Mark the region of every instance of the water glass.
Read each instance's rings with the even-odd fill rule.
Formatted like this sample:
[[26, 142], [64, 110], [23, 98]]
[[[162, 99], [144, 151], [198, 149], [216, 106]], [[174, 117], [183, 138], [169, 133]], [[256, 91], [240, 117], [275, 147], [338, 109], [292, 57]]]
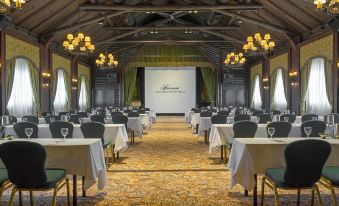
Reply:
[[309, 137], [312, 132], [312, 127], [304, 127], [304, 131], [307, 136], [307, 138], [311, 138]]
[[68, 128], [61, 128], [61, 133], [63, 137], [64, 140], [66, 140], [66, 136], [67, 136], [69, 131]]
[[22, 122], [27, 122], [27, 118], [22, 118]]
[[25, 133], [28, 138], [29, 140], [30, 138], [33, 133], [33, 128], [25, 128]]
[[273, 138], [273, 136], [275, 132], [275, 127], [268, 127], [267, 130], [269, 135], [272, 140]]
[[289, 117], [284, 117], [284, 122], [289, 122]]

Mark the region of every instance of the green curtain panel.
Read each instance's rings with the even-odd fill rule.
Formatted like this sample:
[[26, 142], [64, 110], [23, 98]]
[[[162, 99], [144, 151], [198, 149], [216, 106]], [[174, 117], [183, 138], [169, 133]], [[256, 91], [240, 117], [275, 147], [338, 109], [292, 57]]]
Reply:
[[306, 104], [305, 102], [307, 87], [309, 79], [310, 70], [311, 66], [311, 60], [306, 63], [306, 65], [302, 68], [301, 73], [301, 82], [300, 86], [301, 92], [301, 103], [300, 101], [301, 113], [302, 115], [306, 114]]
[[7, 97], [6, 101], [7, 103], [9, 99], [11, 94], [13, 85], [14, 77], [15, 70], [16, 58], [14, 58], [9, 62], [7, 63], [6, 70], [6, 89], [7, 87], [6, 93], [7, 91], [6, 97]]
[[275, 69], [275, 70], [272, 74], [270, 78], [270, 107], [272, 111], [273, 109], [273, 99], [275, 91], [276, 82], [277, 74], [279, 69]]
[[209, 101], [211, 102], [211, 106], [215, 106], [216, 90], [216, 75], [213, 69], [209, 68], [200, 68], [203, 79], [204, 82], [208, 93]]
[[124, 91], [125, 99], [124, 97], [125, 105], [126, 106], [130, 106], [134, 92], [136, 86], [137, 68], [132, 66], [126, 68], [125, 72], [124, 83]]
[[326, 89], [329, 102], [333, 110], [333, 92], [332, 77], [333, 79], [332, 73], [333, 75], [332, 68], [332, 63], [326, 59], [325, 60], [325, 71], [326, 85]]
[[40, 93], [39, 70], [31, 60], [28, 60], [28, 68], [30, 73], [32, 89], [33, 91], [35, 106], [35, 111], [38, 117], [39, 115], [40, 117]]

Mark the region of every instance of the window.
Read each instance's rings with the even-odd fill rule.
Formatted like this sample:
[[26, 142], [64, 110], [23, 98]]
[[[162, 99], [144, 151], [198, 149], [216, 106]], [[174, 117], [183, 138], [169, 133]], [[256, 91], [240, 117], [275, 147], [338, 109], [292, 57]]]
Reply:
[[11, 93], [8, 102], [7, 107], [9, 114], [17, 117], [21, 117], [25, 115], [32, 115], [35, 113], [34, 96], [32, 86], [32, 82], [27, 60], [23, 58], [17, 58], [15, 61], [14, 75], [13, 80]]
[[259, 75], [256, 75], [255, 77], [255, 81], [253, 85], [253, 89], [252, 100], [251, 106], [256, 109], [261, 109], [262, 104], [260, 88], [260, 82], [259, 82], [260, 80]]
[[57, 79], [55, 95], [54, 101], [53, 106], [54, 104], [54, 111], [57, 112], [64, 112], [68, 110], [68, 98], [66, 84], [66, 76], [64, 70], [60, 69], [58, 69], [57, 74]]
[[325, 66], [325, 59], [321, 58], [316, 58], [311, 61], [311, 65], [310, 67], [306, 93], [305, 99], [306, 107], [306, 113], [311, 113], [321, 115], [325, 115], [331, 112], [331, 106], [329, 102], [326, 89]]
[[273, 90], [272, 105], [272, 109], [274, 110], [285, 111], [285, 110], [287, 106], [287, 102], [285, 94], [284, 83], [283, 75], [283, 71], [280, 67], [276, 72], [275, 84]]
[[85, 76], [81, 76], [80, 82], [80, 86], [79, 103], [79, 107], [80, 111], [86, 111], [88, 102], [88, 97], [86, 84], [86, 80]]

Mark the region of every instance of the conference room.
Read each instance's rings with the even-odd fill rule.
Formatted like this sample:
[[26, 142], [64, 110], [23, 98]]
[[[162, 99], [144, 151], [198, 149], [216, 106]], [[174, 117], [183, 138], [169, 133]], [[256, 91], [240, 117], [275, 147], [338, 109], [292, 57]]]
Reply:
[[339, 0], [131, 0], [0, 0], [0, 205], [78, 205], [82, 206], [127, 205], [254, 205], [338, 205], [339, 169], [339, 69]]

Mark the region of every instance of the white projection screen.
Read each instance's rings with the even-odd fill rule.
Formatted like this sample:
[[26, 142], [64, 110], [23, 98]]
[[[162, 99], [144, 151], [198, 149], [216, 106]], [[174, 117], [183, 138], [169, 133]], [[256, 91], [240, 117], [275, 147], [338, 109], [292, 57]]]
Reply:
[[150, 108], [157, 113], [164, 113], [173, 114], [184, 113], [191, 108], [195, 107], [196, 103], [196, 69], [193, 67], [145, 67], [145, 107]]

